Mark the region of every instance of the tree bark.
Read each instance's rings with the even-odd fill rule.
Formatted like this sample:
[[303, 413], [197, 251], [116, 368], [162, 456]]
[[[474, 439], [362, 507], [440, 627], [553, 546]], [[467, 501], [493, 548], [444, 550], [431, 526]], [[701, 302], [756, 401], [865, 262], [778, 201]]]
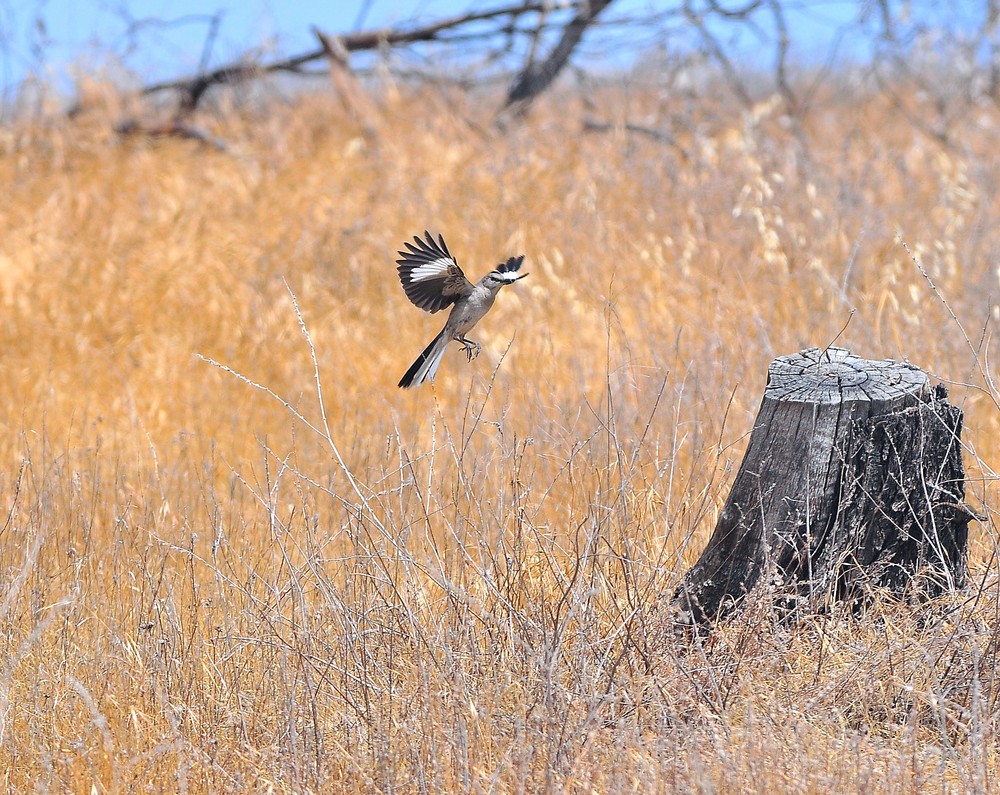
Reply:
[[726, 614], [754, 589], [772, 588], [783, 608], [818, 610], [834, 599], [857, 599], [883, 588], [902, 595], [915, 586], [926, 595], [965, 585], [968, 521], [975, 516], [965, 504], [964, 472], [961, 454], [962, 411], [948, 402], [945, 387], [932, 388], [926, 374], [910, 363], [868, 361], [840, 348], [812, 349], [775, 359], [769, 367], [768, 383], [746, 453], [714, 532], [699, 560], [685, 576], [673, 599], [682, 624], [708, 623]]

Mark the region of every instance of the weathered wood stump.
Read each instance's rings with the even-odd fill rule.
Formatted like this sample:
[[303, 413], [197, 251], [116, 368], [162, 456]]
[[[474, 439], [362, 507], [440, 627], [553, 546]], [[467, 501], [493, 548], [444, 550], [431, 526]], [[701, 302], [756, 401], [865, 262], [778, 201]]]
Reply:
[[840, 348], [812, 349], [775, 359], [769, 367], [768, 382], [747, 450], [715, 530], [698, 562], [688, 571], [672, 599], [682, 623], [708, 623], [722, 616], [755, 588], [771, 588], [786, 609], [820, 610], [833, 599], [858, 599], [881, 587], [902, 595], [915, 589], [930, 595], [965, 584], [968, 523], [973, 516], [966, 504], [961, 446], [962, 411], [948, 402], [944, 386], [932, 388], [927, 375], [911, 363], [868, 361]]

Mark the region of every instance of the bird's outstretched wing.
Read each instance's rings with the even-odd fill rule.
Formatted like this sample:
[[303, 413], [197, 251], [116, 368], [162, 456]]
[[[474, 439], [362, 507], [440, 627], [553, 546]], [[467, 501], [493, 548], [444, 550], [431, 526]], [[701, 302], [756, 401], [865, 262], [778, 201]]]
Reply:
[[404, 242], [406, 250], [400, 250], [397, 271], [406, 296], [418, 307], [432, 313], [436, 312], [450, 305], [473, 290], [473, 286], [448, 250], [442, 236], [438, 235], [437, 242], [430, 233], [425, 231], [425, 240], [415, 235], [414, 243]]

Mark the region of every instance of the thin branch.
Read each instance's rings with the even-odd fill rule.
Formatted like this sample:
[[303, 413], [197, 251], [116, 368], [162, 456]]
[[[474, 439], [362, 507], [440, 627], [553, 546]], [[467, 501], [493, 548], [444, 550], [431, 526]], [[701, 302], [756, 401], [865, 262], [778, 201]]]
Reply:
[[782, 4], [777, 0], [770, 0], [769, 4], [773, 17], [778, 36], [775, 63], [775, 80], [777, 88], [785, 103], [787, 112], [793, 117], [797, 117], [799, 109], [799, 104], [788, 80], [787, 67], [787, 59], [790, 42], [790, 38], [784, 16]]
[[684, 14], [688, 22], [698, 30], [710, 54], [718, 63], [725, 75], [731, 88], [744, 106], [748, 108], [753, 104], [749, 94], [740, 77], [737, 69], [726, 54], [724, 49], [715, 37], [707, 28], [702, 17], [691, 7], [690, 0], [686, 0], [684, 7]]
[[740, 8], [728, 9], [721, 6], [718, 0], [709, 0], [708, 5], [713, 12], [721, 16], [729, 18], [743, 19], [749, 16], [762, 5], [762, 0], [753, 0]]
[[211, 20], [199, 63], [199, 72], [203, 72], [207, 69], [211, 54], [221, 23], [222, 13], [220, 12], [214, 15]]

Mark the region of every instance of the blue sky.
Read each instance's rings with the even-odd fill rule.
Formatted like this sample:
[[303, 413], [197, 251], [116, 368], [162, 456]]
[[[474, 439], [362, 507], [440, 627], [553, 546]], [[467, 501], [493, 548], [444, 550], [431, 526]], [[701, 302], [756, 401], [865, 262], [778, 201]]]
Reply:
[[[511, 0], [247, 0], [35, 0], [0, 0], [0, 86], [8, 90], [33, 72], [62, 85], [68, 85], [71, 65], [90, 71], [107, 62], [109, 53], [146, 82], [189, 74], [197, 70], [212, 15], [221, 12], [221, 22], [208, 65], [215, 66], [255, 53], [266, 59], [303, 52], [316, 46], [309, 29], [313, 25], [334, 33], [428, 21], [464, 12], [471, 8], [495, 7]], [[856, 18], [864, 4], [856, 0], [785, 0], [792, 37], [798, 46], [796, 55], [802, 62], [821, 57], [838, 25]], [[619, 16], [646, 18], [679, 4], [674, 0], [615, 0], [604, 18]], [[665, 23], [647, 36], [622, 41], [613, 49], [616, 56], [626, 58], [654, 42], [671, 23]], [[958, 16], [948, 0], [917, 0], [909, 3], [910, 15], [931, 14]], [[864, 48], [856, 37], [842, 45], [842, 51], [853, 58], [864, 57]], [[683, 47], [682, 33], [670, 42]], [[746, 50], [752, 54], [754, 45], [751, 40]]]

